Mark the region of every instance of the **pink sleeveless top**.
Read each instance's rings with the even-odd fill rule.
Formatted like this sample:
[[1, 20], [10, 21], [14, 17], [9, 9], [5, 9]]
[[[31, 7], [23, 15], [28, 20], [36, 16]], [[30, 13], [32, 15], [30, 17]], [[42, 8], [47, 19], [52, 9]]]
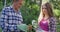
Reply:
[[40, 28], [45, 31], [49, 31], [49, 27], [47, 19], [45, 21], [44, 18], [40, 21], [39, 26]]

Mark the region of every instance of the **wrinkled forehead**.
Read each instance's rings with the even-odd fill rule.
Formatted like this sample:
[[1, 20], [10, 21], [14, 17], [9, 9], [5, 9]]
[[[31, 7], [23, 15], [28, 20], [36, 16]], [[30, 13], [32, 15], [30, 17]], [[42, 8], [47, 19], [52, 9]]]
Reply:
[[24, 0], [22, 0], [13, 0], [13, 2], [20, 2]]
[[24, 0], [20, 0], [18, 1], [22, 1]]

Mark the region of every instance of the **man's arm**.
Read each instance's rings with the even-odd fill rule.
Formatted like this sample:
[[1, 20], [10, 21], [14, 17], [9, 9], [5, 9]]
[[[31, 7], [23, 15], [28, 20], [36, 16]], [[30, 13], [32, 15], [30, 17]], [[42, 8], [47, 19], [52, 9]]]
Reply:
[[6, 8], [4, 8], [1, 13], [0, 20], [0, 24], [2, 29], [3, 29], [7, 28], [8, 24], [7, 25], [7, 20], [8, 18]]

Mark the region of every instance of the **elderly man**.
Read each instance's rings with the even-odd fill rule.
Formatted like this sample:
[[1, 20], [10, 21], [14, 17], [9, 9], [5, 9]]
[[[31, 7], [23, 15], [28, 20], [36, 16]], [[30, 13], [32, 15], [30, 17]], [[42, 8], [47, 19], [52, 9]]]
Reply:
[[13, 5], [12, 6], [3, 8], [3, 9], [1, 13], [0, 22], [2, 30], [2, 32], [23, 32], [21, 30], [17, 29], [17, 25], [18, 25], [22, 24], [23, 20], [21, 14], [21, 12], [19, 12], [19, 8], [21, 7], [23, 0], [13, 0]]

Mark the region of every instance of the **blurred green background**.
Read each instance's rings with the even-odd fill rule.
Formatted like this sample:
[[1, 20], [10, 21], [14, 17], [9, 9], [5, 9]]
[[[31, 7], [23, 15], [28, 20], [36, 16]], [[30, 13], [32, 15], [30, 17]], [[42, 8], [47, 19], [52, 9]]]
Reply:
[[[36, 20], [37, 22], [38, 18], [38, 17], [40, 13], [41, 8], [40, 10], [41, 6], [42, 0], [24, 0], [23, 3], [23, 4], [20, 9], [22, 14], [24, 23], [28, 24], [32, 24], [32, 20]], [[60, 0], [49, 0], [49, 1], [53, 7], [54, 16], [57, 18], [57, 32], [60, 32]], [[5, 5], [8, 6], [12, 5], [13, 0], [5, 0], [7, 1], [3, 0], [0, 0], [0, 13]], [[0, 32], [2, 31], [0, 28]]]

